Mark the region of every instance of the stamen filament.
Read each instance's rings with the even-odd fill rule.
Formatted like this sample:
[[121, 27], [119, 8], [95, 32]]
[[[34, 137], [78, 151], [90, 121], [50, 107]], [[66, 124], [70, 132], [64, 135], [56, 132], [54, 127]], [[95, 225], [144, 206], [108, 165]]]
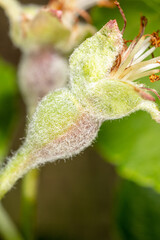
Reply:
[[[157, 63], [153, 64], [145, 65], [144, 67], [140, 68], [138, 67], [140, 66], [135, 67], [137, 68], [132, 68], [132, 66], [127, 69], [129, 71], [125, 71], [122, 77], [122, 74], [119, 78], [123, 79], [122, 78], [124, 79], [122, 80], [127, 80], [131, 79], [129, 78], [130, 76], [135, 74], [136, 73], [142, 73], [146, 72], [146, 71], [151, 69], [154, 68], [159, 67], [160, 65], [159, 63]], [[135, 64], [137, 65], [139, 64]]]
[[[125, 77], [126, 80], [128, 76], [129, 77], [131, 74], [135, 74], [135, 70], [137, 74], [138, 73], [144, 72], [153, 68], [159, 67], [160, 65], [160, 63], [157, 63], [158, 60], [160, 60], [160, 57], [155, 58], [151, 59], [150, 60], [138, 63], [129, 67], [124, 70], [122, 74], [118, 76], [119, 79], [121, 79]], [[115, 75], [114, 76], [115, 79], [116, 77], [117, 79], [117, 73], [116, 76], [115, 78]]]
[[139, 57], [138, 59], [134, 61], [134, 64], [138, 63], [142, 61], [149, 56], [149, 55], [153, 53], [156, 48], [154, 47], [153, 47]]
[[141, 46], [139, 51], [135, 54], [134, 59], [135, 60], [139, 58], [145, 51], [150, 45], [150, 37], [146, 39], [145, 39], [142, 45]]
[[143, 67], [138, 69], [137, 72], [140, 72], [138, 73], [143, 72], [144, 72], [151, 69], [156, 68], [160, 66], [160, 63], [154, 63], [152, 64], [146, 65]]
[[144, 72], [137, 74], [132, 77], [132, 76], [127, 80], [132, 81], [145, 77], [146, 76], [151, 76], [149, 75], [155, 74], [160, 72], [160, 69], [155, 69], [153, 70]]
[[[160, 62], [157, 61], [160, 61], [160, 57], [158, 57], [145, 61], [135, 64], [127, 68], [123, 71], [123, 74], [119, 75], [118, 78], [123, 78], [123, 76], [124, 76], [131, 71], [135, 70], [134, 71], [137, 69], [139, 72], [140, 68], [141, 70], [145, 71], [145, 70], [144, 67], [142, 70], [142, 67], [143, 67], [147, 66], [146, 71], [147, 70], [160, 66]], [[114, 78], [118, 77], [117, 76], [117, 73], [116, 76], [114, 74]]]
[[126, 67], [127, 69], [127, 67], [136, 53], [137, 53], [141, 45], [144, 41], [144, 37], [142, 37], [137, 43], [133, 50], [132, 51], [128, 56], [124, 62], [122, 64], [117, 72], [114, 77], [116, 78], [122, 74], [125, 69]]

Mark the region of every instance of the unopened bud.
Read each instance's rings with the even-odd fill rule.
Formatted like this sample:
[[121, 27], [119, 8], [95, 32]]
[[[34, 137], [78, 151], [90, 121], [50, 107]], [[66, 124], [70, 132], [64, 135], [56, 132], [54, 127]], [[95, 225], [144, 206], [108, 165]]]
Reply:
[[49, 92], [54, 90], [60, 88], [64, 87], [67, 83], [68, 77], [68, 65], [67, 61], [64, 57], [57, 53], [51, 48], [44, 49], [39, 49], [38, 51], [30, 52], [22, 57], [19, 67], [19, 84], [21, 92], [24, 98], [24, 100], [29, 110], [29, 115], [31, 116], [35, 109], [39, 101]]
[[14, 0], [0, 0], [0, 4], [4, 9], [10, 21], [10, 35], [12, 40], [14, 44], [18, 47], [24, 52], [32, 51], [41, 48], [48, 46], [53, 47], [63, 53], [69, 53], [75, 47], [83, 40], [87, 37], [92, 35], [96, 29], [89, 24], [76, 23], [76, 9], [74, 9], [74, 5], [69, 7], [65, 2], [61, 4], [61, 8], [56, 8], [56, 4], [49, 4], [46, 6], [40, 6], [32, 4], [28, 5], [21, 5], [18, 1]]
[[95, 138], [99, 129], [101, 122], [100, 120], [93, 116], [84, 108], [79, 103], [74, 95], [70, 91], [66, 89], [62, 89], [49, 94], [42, 100], [33, 116], [33, 118], [28, 127], [28, 131], [26, 139], [23, 145], [20, 149], [15, 155], [9, 162], [5, 169], [4, 168], [0, 174], [0, 198], [11, 188], [15, 181], [16, 181], [31, 169], [50, 161], [54, 161], [58, 159], [70, 157], [80, 152], [90, 145]]
[[[115, 119], [124, 117], [138, 110], [144, 110], [150, 113], [153, 119], [160, 123], [160, 112], [152, 97], [142, 85], [133, 82], [141, 77], [155, 73], [158, 69], [152, 69], [159, 66], [160, 57], [145, 61], [142, 61], [150, 54], [151, 50], [147, 50], [151, 40], [145, 36], [139, 38], [137, 36], [128, 49], [122, 38], [122, 34], [119, 30], [115, 20], [111, 20], [97, 33], [92, 37], [84, 42], [75, 50], [70, 59], [70, 85], [68, 89], [66, 88], [50, 93], [42, 99], [28, 127], [28, 131], [26, 139], [22, 147], [3, 170], [0, 175], [0, 196], [2, 197], [12, 186], [18, 178], [32, 168], [49, 161], [54, 161], [61, 158], [67, 158], [78, 153], [91, 144], [97, 134], [99, 127], [103, 121], [110, 119]], [[156, 50], [153, 47], [152, 51]]]

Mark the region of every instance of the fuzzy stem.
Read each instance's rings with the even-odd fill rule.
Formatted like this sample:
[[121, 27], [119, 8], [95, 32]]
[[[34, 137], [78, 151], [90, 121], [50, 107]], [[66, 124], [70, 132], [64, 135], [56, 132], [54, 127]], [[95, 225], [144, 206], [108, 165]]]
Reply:
[[39, 173], [38, 169], [33, 169], [25, 176], [22, 182], [22, 214], [22, 230], [26, 240], [30, 240], [34, 239], [34, 227], [36, 211], [37, 193], [38, 187]]
[[21, 7], [20, 3], [17, 2], [19, 1], [13, 0], [0, 0], [0, 7], [2, 7], [5, 11], [10, 20], [16, 20], [18, 19], [21, 12]]
[[1, 203], [0, 204], [0, 231], [3, 236], [4, 239], [7, 240], [21, 240], [23, 239], [20, 234], [16, 228], [14, 224], [11, 220], [7, 213], [3, 207]]
[[[21, 210], [22, 230], [26, 240], [30, 240], [34, 239], [34, 228], [36, 212], [37, 202], [38, 187], [39, 179], [39, 171], [38, 169], [34, 169], [30, 171], [24, 176], [24, 177], [22, 181], [22, 190], [21, 195], [22, 201]], [[33, 107], [28, 108], [28, 115], [31, 118], [36, 109], [36, 106], [31, 106]]]
[[[10, 217], [6, 211], [1, 203], [0, 204], [0, 235], [2, 235], [5, 240], [21, 240], [23, 239], [20, 233], [16, 227], [16, 225], [15, 225]], [[0, 162], [0, 166], [1, 166], [4, 160], [4, 158], [2, 158]], [[6, 151], [7, 152], [8, 148]]]
[[27, 158], [27, 154], [22, 150], [17, 152], [8, 163], [0, 172], [0, 201], [4, 195], [12, 188], [16, 181], [20, 178], [26, 173], [28, 169], [28, 165], [30, 165], [30, 163]]

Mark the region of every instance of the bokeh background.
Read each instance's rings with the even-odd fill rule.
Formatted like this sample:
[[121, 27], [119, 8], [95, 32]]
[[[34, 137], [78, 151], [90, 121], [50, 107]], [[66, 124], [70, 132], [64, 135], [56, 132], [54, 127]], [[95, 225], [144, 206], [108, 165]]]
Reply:
[[[36, 239], [71, 240], [154, 240], [160, 240], [160, 196], [158, 192], [160, 191], [160, 126], [152, 120], [147, 113], [140, 112], [121, 120], [106, 122], [102, 127], [98, 137], [93, 145], [79, 155], [70, 159], [65, 162], [62, 160], [51, 164], [47, 164], [40, 168], [40, 180], [38, 188], [38, 196], [37, 213], [35, 219], [35, 225]], [[25, 134], [26, 109], [18, 89], [16, 77], [16, 71], [21, 54], [19, 50], [14, 47], [9, 38], [8, 34], [9, 24], [4, 12], [0, 9], [0, 55], [1, 59], [0, 66], [0, 154], [3, 156], [10, 154], [18, 148]], [[149, 1], [137, 0], [121, 0], [120, 2], [128, 21], [124, 36], [127, 39], [133, 39], [138, 33], [140, 25], [140, 17], [144, 14], [148, 19], [148, 25], [146, 29], [146, 33], [152, 33], [160, 28], [160, 4], [158, 0]], [[21, 181], [19, 181], [14, 188], [6, 196], [2, 201], [4, 206], [19, 228], [21, 227]], [[95, 7], [89, 10], [93, 20], [93, 24], [99, 29], [107, 22], [111, 19], [116, 18], [121, 29], [124, 24], [118, 9], [109, 9]], [[148, 78], [143, 80], [147, 85], [160, 91], [160, 83], [150, 84]], [[20, 2], [29, 3], [46, 4], [48, 1], [26, 1]], [[5, 147], [9, 145], [9, 149]]]

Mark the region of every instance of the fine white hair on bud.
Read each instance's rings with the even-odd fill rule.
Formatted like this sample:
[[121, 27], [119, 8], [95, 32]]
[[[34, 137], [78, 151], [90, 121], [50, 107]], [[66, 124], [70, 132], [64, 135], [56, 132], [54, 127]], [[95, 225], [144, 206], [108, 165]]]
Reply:
[[[26, 141], [27, 146], [34, 146], [34, 151], [31, 156], [32, 157], [33, 167], [38, 164], [42, 164], [49, 161], [53, 161], [57, 159], [66, 158], [70, 157], [80, 152], [90, 145], [95, 138], [99, 129], [101, 121], [92, 115], [81, 106], [78, 102], [75, 97], [70, 91], [63, 89], [50, 94], [42, 100], [36, 112], [30, 125], [29, 124], [28, 135]], [[48, 116], [48, 108], [52, 109]], [[44, 124], [47, 126], [44, 128]]]
[[[86, 109], [81, 106], [74, 95], [67, 89], [62, 89], [49, 94], [41, 101], [35, 113], [31, 122], [28, 127], [28, 133], [25, 141], [23, 145], [15, 155], [10, 159], [6, 168], [1, 170], [0, 177], [0, 198], [5, 194], [6, 190], [9, 190], [15, 181], [16, 181], [31, 169], [50, 161], [54, 161], [58, 159], [70, 157], [80, 152], [90, 145], [95, 138], [101, 125], [101, 121], [94, 116], [89, 113]], [[5, 171], [5, 174], [2, 172]]]
[[35, 110], [38, 103], [48, 92], [56, 89], [61, 88], [67, 84], [68, 78], [68, 63], [66, 59], [51, 48], [44, 48], [23, 55], [20, 63], [18, 72], [19, 80], [19, 86], [25, 102], [29, 110], [30, 117]]
[[[98, 32], [92, 37], [83, 42], [73, 53], [70, 58], [70, 80], [68, 88], [64, 88], [51, 92], [41, 100], [28, 126], [26, 139], [23, 145], [20, 149], [7, 164], [6, 168], [2, 169], [0, 176], [0, 198], [5, 194], [22, 175], [32, 168], [36, 167], [46, 162], [69, 157], [78, 153], [91, 144], [95, 138], [102, 122], [109, 119], [116, 119], [121, 118], [139, 110], [144, 110], [150, 113], [153, 119], [160, 123], [160, 112], [156, 104], [153, 96], [147, 92], [151, 91], [160, 97], [156, 91], [134, 81], [144, 76], [151, 75], [149, 79], [153, 82], [160, 79], [155, 73], [159, 72], [160, 57], [145, 61], [145, 58], [159, 46], [160, 38], [157, 32], [151, 35], [143, 35], [145, 17], [143, 17], [141, 31], [128, 47], [119, 29], [116, 20], [111, 20]], [[146, 49], [151, 45], [153, 47], [149, 50]]]

